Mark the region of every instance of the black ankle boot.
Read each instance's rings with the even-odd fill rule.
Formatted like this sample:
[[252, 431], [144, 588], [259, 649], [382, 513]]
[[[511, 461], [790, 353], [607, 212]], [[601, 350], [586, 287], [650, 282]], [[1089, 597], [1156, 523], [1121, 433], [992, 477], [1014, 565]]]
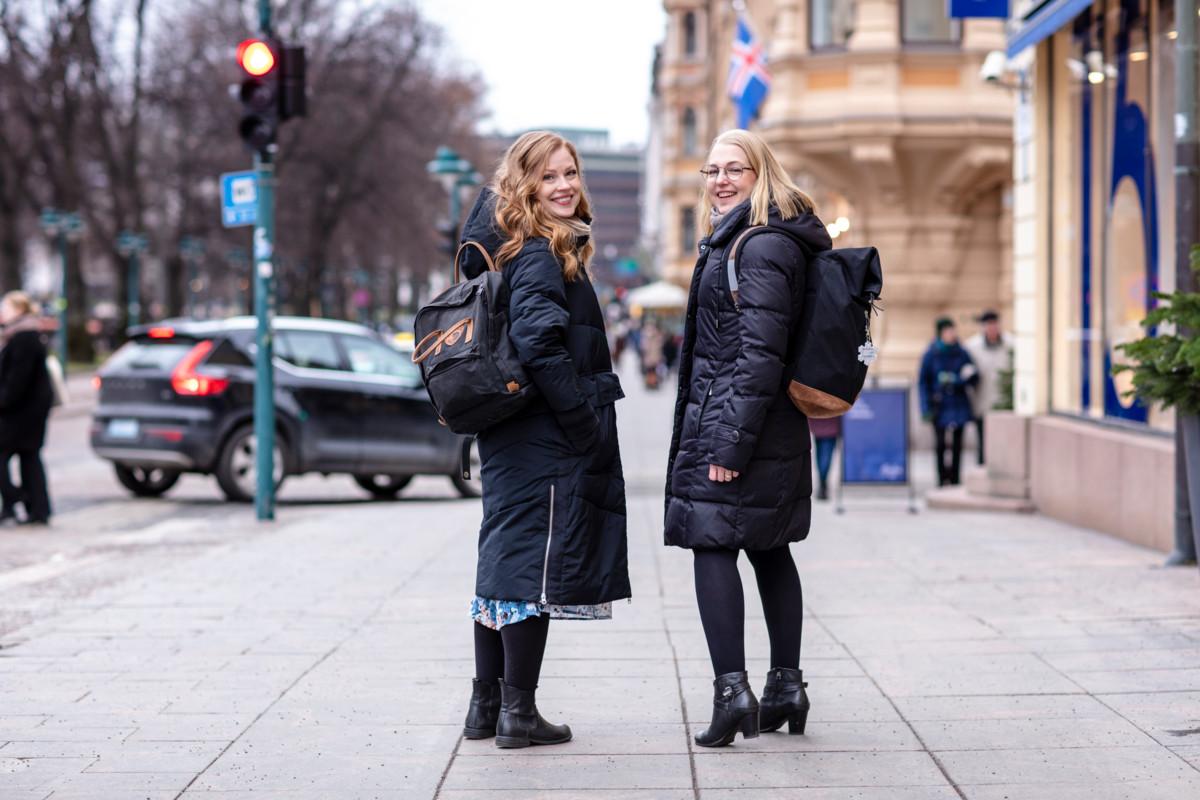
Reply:
[[466, 739], [485, 739], [496, 735], [496, 729], [501, 703], [500, 681], [490, 682], [473, 679], [473, 688], [463, 733]]
[[768, 674], [760, 705], [760, 730], [770, 732], [778, 730], [787, 720], [790, 734], [804, 734], [811, 703], [805, 690], [808, 684], [803, 681], [803, 674], [801, 670], [787, 668], [772, 668]]
[[548, 745], [565, 743], [571, 740], [572, 734], [568, 725], [553, 725], [542, 718], [538, 712], [535, 701], [535, 690], [523, 690], [508, 685], [501, 680], [500, 687], [502, 700], [496, 730], [496, 746], [502, 748], [521, 748], [533, 745]]
[[758, 726], [759, 704], [751, 690], [746, 671], [722, 674], [714, 680], [714, 706], [712, 720], [708, 729], [696, 735], [695, 740], [698, 745], [706, 747], [720, 747], [730, 744], [739, 730], [746, 739], [758, 737]]

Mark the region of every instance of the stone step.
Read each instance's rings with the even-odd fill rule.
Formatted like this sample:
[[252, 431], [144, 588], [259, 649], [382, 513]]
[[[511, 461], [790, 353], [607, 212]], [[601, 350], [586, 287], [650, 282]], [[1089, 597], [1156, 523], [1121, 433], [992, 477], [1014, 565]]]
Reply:
[[963, 484], [969, 493], [975, 495], [1017, 499], [1026, 499], [1029, 495], [1029, 488], [1026, 479], [991, 475], [986, 467], [973, 466], [965, 471]]
[[1037, 510], [1030, 499], [980, 495], [969, 492], [965, 486], [952, 486], [929, 490], [925, 496], [927, 508], [939, 510], [970, 511], [986, 511], [1016, 513], [1031, 513]]

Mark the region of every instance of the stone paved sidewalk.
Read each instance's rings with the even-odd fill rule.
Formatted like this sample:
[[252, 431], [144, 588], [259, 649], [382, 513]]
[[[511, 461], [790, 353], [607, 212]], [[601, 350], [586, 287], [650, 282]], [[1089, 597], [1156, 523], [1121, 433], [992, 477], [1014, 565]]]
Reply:
[[[903, 511], [816, 511], [811, 540], [794, 547], [804, 583], [807, 607], [803, 662], [814, 706], [806, 737], [771, 734], [715, 752], [692, 747], [691, 734], [706, 723], [711, 706], [711, 673], [692, 594], [689, 554], [661, 547], [661, 479], [671, 398], [631, 387], [619, 410], [630, 492], [630, 552], [635, 598], [608, 623], [554, 623], [538, 701], [548, 718], [571, 723], [576, 740], [565, 746], [508, 753], [459, 736], [472, 670], [467, 601], [471, 593], [478, 503], [435, 499], [283, 510], [276, 526], [231, 525], [224, 545], [90, 595], [56, 615], [0, 638], [0, 797], [4, 800], [168, 798], [409, 799], [764, 800], [1178, 800], [1200, 797], [1200, 577], [1195, 570], [1159, 570], [1161, 555], [1040, 518]], [[763, 681], [767, 643], [751, 575], [747, 571], [748, 648], [755, 685]], [[171, 535], [206, 523], [182, 520]]]

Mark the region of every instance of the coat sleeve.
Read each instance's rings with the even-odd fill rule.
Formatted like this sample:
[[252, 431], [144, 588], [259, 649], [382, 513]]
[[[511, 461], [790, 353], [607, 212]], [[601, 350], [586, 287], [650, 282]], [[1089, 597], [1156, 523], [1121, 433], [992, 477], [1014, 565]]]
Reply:
[[26, 398], [33, 388], [38, 368], [38, 348], [25, 336], [15, 336], [5, 348], [4, 358], [6, 368], [0, 384], [0, 413], [9, 413], [17, 410], [26, 403]]
[[781, 388], [789, 345], [796, 300], [801, 294], [805, 265], [803, 254], [780, 234], [762, 234], [748, 241], [739, 262], [739, 280], [740, 330], [737, 354], [731, 366], [730, 390], [715, 423], [706, 431], [708, 462], [740, 472], [749, 464], [767, 415]]
[[510, 292], [510, 321], [509, 334], [521, 362], [560, 423], [574, 442], [587, 442], [595, 436], [598, 418], [582, 389], [566, 347], [566, 338], [569, 316], [562, 270], [554, 257], [548, 251], [534, 251], [520, 256], [507, 268]]

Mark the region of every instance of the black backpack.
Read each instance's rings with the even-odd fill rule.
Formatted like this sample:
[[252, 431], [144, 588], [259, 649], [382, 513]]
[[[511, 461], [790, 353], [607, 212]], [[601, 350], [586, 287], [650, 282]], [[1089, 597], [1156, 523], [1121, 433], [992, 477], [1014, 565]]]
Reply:
[[[792, 335], [789, 396], [798, 409], [808, 417], [818, 419], [840, 416], [851, 408], [864, 384], [868, 367], [877, 354], [870, 335], [870, 318], [882, 289], [882, 271], [877, 250], [873, 247], [832, 249], [813, 253], [797, 242], [804, 251], [807, 265], [804, 297]], [[737, 252], [750, 236], [773, 229], [766, 226], [753, 226], [742, 232], [730, 248], [724, 273], [735, 306], [740, 312], [736, 266]]]
[[[508, 289], [487, 250], [477, 242], [467, 241], [460, 246], [454, 261], [454, 284], [419, 310], [414, 321], [414, 334], [418, 341], [411, 359], [421, 367], [426, 389], [443, 424], [456, 434], [475, 434], [510, 416], [528, 403], [535, 391], [522, 366], [508, 335]], [[488, 268], [475, 278], [460, 283], [459, 258], [469, 246], [481, 252]]]

